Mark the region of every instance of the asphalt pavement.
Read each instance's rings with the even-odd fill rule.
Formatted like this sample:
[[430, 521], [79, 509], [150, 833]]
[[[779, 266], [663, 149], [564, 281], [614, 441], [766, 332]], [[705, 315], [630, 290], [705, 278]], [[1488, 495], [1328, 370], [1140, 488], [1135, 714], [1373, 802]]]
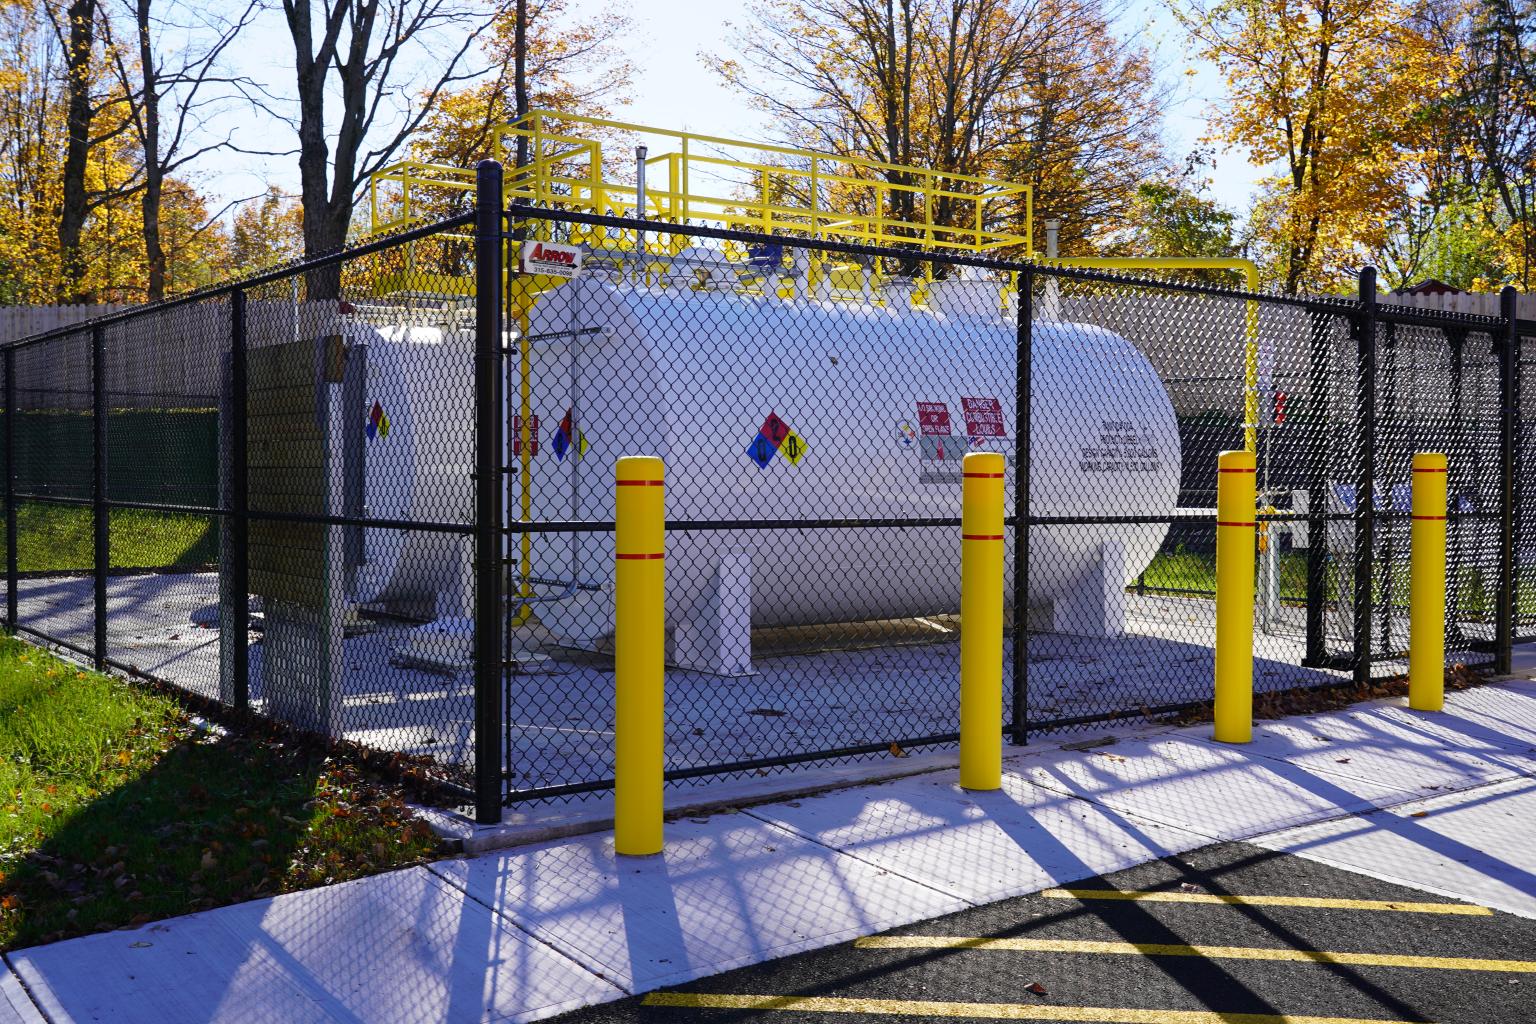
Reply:
[[1330, 1024], [1433, 1021], [1448, 1024], [1536, 1021], [1536, 922], [1244, 843], [1227, 842], [1029, 896], [1018, 897], [557, 1018], [564, 1024], [651, 1024], [674, 1021], [704, 1024], [748, 1020], [788, 1024], [837, 1021], [1032, 1020], [1144, 1024]]

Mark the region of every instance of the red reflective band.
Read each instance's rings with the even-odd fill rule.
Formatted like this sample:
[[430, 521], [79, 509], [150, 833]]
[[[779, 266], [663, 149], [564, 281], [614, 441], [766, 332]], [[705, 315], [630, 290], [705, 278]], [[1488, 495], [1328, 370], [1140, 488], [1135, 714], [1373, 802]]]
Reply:
[[617, 486], [663, 486], [663, 480], [619, 480], [615, 482]]
[[1413, 468], [1412, 472], [1417, 473], [1447, 473], [1447, 469], [1442, 467], [1443, 468]]
[[1447, 516], [1443, 515], [1438, 516], [1424, 515], [1419, 515], [1415, 514], [1410, 517], [1414, 520], [1441, 521], [1447, 520]]
[[962, 534], [962, 540], [1004, 540], [1003, 535], [984, 535]]
[[1220, 468], [1219, 473], [1256, 473], [1256, 467], [1250, 468]]
[[663, 553], [616, 553], [616, 558], [626, 560], [657, 560], [665, 558]]
[[1255, 527], [1257, 522], [1239, 522], [1217, 521], [1216, 525], [1227, 527]]
[[1004, 477], [1004, 474], [1000, 473], [993, 474], [989, 473], [984, 473], [964, 472], [963, 476], [967, 478], [1000, 479]]

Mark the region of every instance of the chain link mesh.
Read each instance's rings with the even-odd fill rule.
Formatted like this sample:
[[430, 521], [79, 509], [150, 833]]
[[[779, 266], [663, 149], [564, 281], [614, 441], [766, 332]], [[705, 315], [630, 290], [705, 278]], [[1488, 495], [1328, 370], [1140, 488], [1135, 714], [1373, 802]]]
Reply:
[[[589, 798], [611, 786], [613, 735], [613, 467], [621, 455], [658, 454], [667, 464], [667, 765], [673, 785], [897, 755], [954, 742], [958, 709], [960, 462], [972, 450], [1006, 456], [1007, 673], [999, 726], [1019, 737], [1187, 708], [1211, 698], [1217, 454], [1252, 446], [1260, 465], [1254, 685], [1262, 692], [1401, 673], [1406, 653], [1410, 459], [1416, 450], [1444, 450], [1451, 465], [1448, 659], [1482, 664], [1494, 657], [1501, 558], [1500, 320], [1332, 299], [1297, 300], [1241, 294], [1221, 287], [534, 211], [503, 238], [502, 334], [486, 341], [503, 395], [498, 479], [476, 479], [476, 246], [465, 217], [323, 261], [15, 344], [5, 354], [8, 596], [17, 629], [79, 655], [336, 738], [426, 757], [467, 793], [478, 757], [494, 757], [508, 800]], [[476, 750], [476, 503], [479, 486], [499, 488], [500, 658], [500, 750]], [[517, 270], [523, 248], [546, 240], [579, 246], [582, 271], [572, 280]], [[1536, 635], [1536, 568], [1516, 554], [1515, 632]], [[1514, 551], [1529, 553], [1536, 521], [1517, 473]], [[1529, 443], [1533, 388], [1520, 387], [1516, 462]]]

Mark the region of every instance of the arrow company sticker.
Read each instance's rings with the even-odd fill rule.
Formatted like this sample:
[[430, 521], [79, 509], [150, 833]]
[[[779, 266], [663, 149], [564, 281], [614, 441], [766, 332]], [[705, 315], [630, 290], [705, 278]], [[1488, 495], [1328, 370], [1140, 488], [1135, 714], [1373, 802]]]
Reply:
[[899, 421], [896, 426], [896, 436], [904, 448], [911, 448], [915, 444], [919, 435], [917, 431], [909, 421], [904, 419]]

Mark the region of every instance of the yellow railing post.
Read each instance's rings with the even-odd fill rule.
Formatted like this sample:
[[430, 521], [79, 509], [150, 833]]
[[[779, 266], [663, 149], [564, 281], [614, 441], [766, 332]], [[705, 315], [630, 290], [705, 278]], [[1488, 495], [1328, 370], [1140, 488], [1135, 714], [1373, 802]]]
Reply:
[[1251, 450], [1223, 451], [1218, 457], [1218, 485], [1216, 538], [1216, 605], [1214, 739], [1221, 742], [1248, 743], [1252, 734], [1253, 666], [1253, 628], [1256, 534], [1256, 457]]
[[618, 460], [616, 470], [615, 593], [615, 851], [622, 855], [650, 855], [662, 850], [664, 714], [664, 469], [661, 458], [625, 457]]
[[971, 790], [993, 790], [1001, 788], [1003, 579], [1004, 573], [1004, 457], [997, 453], [974, 452], [964, 456], [962, 473], [961, 610], [960, 786]]
[[1441, 711], [1444, 704], [1444, 647], [1446, 603], [1447, 509], [1447, 457], [1444, 453], [1422, 452], [1415, 454], [1412, 462], [1409, 682], [1409, 706], [1417, 710]]

